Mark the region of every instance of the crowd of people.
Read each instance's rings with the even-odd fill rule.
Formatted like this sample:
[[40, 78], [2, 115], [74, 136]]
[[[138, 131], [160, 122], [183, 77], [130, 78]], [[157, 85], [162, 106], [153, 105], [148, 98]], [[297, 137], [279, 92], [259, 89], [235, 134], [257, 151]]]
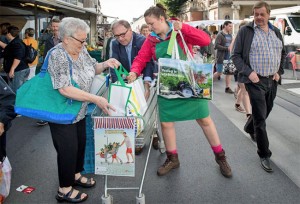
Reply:
[[[85, 201], [88, 197], [86, 193], [76, 190], [75, 186], [90, 188], [96, 186], [96, 181], [81, 174], [83, 170], [86, 139], [86, 125], [85, 118], [88, 102], [94, 103], [107, 114], [114, 109], [105, 98], [89, 93], [93, 78], [109, 68], [112, 82], [117, 81], [114, 69], [122, 64], [129, 73], [127, 79], [129, 83], [133, 82], [138, 76], [143, 75], [145, 90], [145, 98], [148, 98], [151, 81], [155, 79], [158, 71], [157, 62], [159, 58], [170, 58], [167, 52], [172, 30], [180, 30], [183, 35], [183, 39], [177, 36], [179, 47], [183, 52], [184, 48], [183, 40], [187, 43], [189, 50], [197, 57], [204, 58], [213, 58], [215, 62], [214, 84], [219, 82], [215, 79], [221, 78], [224, 70], [224, 62], [232, 60], [237, 70], [234, 74], [237, 82], [235, 90], [231, 89], [231, 75], [225, 75], [225, 93], [234, 94], [236, 98], [233, 102], [233, 106], [238, 112], [246, 113], [247, 119], [245, 130], [257, 144], [257, 150], [262, 168], [268, 172], [273, 172], [270, 162], [271, 153], [266, 129], [266, 120], [273, 106], [278, 83], [283, 72], [282, 66], [285, 55], [281, 33], [268, 22], [270, 14], [270, 6], [265, 2], [260, 1], [253, 6], [254, 21], [249, 23], [243, 22], [240, 26], [237, 35], [232, 37], [232, 21], [225, 21], [220, 32], [216, 31], [210, 33], [204, 24], [195, 28], [176, 19], [169, 20], [165, 8], [159, 3], [146, 10], [144, 14], [146, 24], [141, 27], [140, 33], [134, 32], [129, 22], [125, 20], [118, 20], [112, 24], [110, 33], [105, 38], [103, 52], [103, 62], [98, 62], [90, 56], [86, 48], [88, 35], [90, 29], [86, 22], [77, 18], [69, 17], [51, 20], [50, 33], [43, 34], [40, 40], [40, 44], [44, 45], [43, 58], [49, 56], [48, 71], [51, 77], [53, 88], [58, 90], [65, 97], [84, 102], [79, 112], [74, 123], [69, 125], [37, 121], [41, 125], [49, 124], [54, 147], [57, 153], [58, 176], [59, 184], [56, 200], [74, 203]], [[195, 120], [201, 128], [211, 148], [222, 175], [227, 178], [232, 177], [232, 171], [227, 159], [219, 136], [214, 123], [210, 115], [207, 100], [189, 99], [176, 98], [170, 99], [158, 96], [157, 102], [163, 137], [166, 148], [166, 160], [157, 170], [157, 176], [163, 176], [175, 169], [180, 167], [179, 154], [176, 141], [175, 121]], [[1, 110], [0, 115], [0, 158], [2, 163], [6, 156], [6, 132], [16, 115], [13, 110], [16, 90], [35, 75], [38, 59], [29, 64], [24, 60], [25, 54], [25, 43], [38, 50], [38, 42], [33, 38], [35, 32], [33, 28], [26, 28], [24, 40], [19, 39], [20, 29], [7, 23], [1, 24], [0, 59], [6, 74], [5, 81], [1, 78], [0, 103]], [[263, 53], [275, 60], [265, 60], [260, 57]], [[80, 88], [72, 87], [70, 77], [76, 82]], [[187, 57], [182, 53], [180, 57], [183, 61]], [[156, 138], [154, 147], [157, 148], [158, 138]], [[72, 66], [72, 75], [70, 71], [70, 62]], [[6, 85], [11, 88], [5, 90]]]

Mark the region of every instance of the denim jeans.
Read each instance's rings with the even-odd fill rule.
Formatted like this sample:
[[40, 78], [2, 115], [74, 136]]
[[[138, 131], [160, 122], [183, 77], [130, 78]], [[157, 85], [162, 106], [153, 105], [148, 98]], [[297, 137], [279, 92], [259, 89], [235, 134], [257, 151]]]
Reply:
[[14, 78], [11, 80], [9, 80], [9, 85], [16, 94], [17, 89], [21, 87], [26, 81], [30, 72], [29, 68], [27, 69], [21, 70], [14, 73]]

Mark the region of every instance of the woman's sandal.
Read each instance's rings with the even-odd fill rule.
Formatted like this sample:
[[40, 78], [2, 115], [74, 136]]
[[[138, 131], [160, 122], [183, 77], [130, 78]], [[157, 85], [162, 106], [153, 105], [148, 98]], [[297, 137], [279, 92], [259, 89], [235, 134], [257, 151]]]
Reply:
[[[92, 178], [87, 178], [87, 181], [84, 183], [81, 181], [83, 177], [84, 178], [82, 175], [76, 180], [75, 181], [75, 185], [80, 186], [86, 188], [90, 188], [95, 186], [96, 182], [95, 180], [92, 180]], [[91, 182], [94, 181], [94, 183]]]
[[83, 199], [82, 197], [81, 199], [82, 193], [78, 191], [77, 195], [75, 196], [77, 197], [71, 198], [74, 188], [73, 190], [73, 188], [66, 194], [65, 194], [61, 192], [58, 191], [58, 194], [56, 196], [57, 201], [59, 202], [63, 202], [78, 203], [82, 202], [86, 200], [87, 200], [88, 196], [87, 194]]

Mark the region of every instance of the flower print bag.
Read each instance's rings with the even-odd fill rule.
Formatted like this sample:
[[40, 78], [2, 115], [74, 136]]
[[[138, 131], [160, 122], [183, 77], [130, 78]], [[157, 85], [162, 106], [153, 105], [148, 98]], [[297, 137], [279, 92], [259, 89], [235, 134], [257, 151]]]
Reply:
[[[50, 54], [55, 48], [54, 48], [49, 51], [43, 64], [40, 73], [25, 83], [17, 90], [16, 96], [15, 113], [32, 118], [42, 120], [59, 124], [72, 124], [75, 120], [79, 112], [83, 102], [74, 100], [67, 98], [59, 93], [58, 89], [53, 89], [52, 81], [50, 76], [47, 70], [48, 68], [48, 62]], [[72, 76], [72, 62], [68, 57], [70, 72], [70, 79], [74, 87], [79, 88], [79, 86], [73, 81]]]
[[159, 58], [158, 61], [159, 68], [158, 81], [159, 86], [157, 94], [162, 97], [169, 99], [182, 98], [186, 100], [190, 99], [205, 99], [212, 100], [212, 79], [213, 73], [212, 68], [212, 64], [205, 64], [196, 62], [191, 54], [180, 30], [178, 32], [180, 36], [184, 46], [185, 55], [183, 51], [178, 44], [176, 39], [177, 31], [173, 31], [170, 40], [168, 47], [168, 53], [172, 58]]

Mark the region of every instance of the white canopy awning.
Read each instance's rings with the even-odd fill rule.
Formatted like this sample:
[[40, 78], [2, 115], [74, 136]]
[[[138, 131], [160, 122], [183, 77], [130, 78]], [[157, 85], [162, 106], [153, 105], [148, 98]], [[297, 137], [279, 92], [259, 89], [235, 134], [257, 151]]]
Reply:
[[238, 24], [243, 20], [202, 20], [198, 21], [193, 21], [185, 22], [185, 23], [190, 25], [194, 27], [198, 26], [204, 24], [202, 25], [208, 26], [212, 25], [219, 26], [223, 25], [225, 21], [230, 21], [234, 24]]

